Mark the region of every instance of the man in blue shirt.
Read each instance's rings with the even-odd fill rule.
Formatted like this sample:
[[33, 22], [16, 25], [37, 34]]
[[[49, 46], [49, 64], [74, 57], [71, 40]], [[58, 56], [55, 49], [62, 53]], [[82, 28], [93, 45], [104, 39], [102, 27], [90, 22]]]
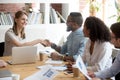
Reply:
[[71, 12], [67, 19], [66, 26], [67, 24], [67, 31], [71, 31], [71, 32], [67, 38], [67, 40], [62, 46], [58, 46], [53, 43], [52, 43], [48, 41], [48, 42], [51, 46], [53, 48], [57, 51], [59, 52], [55, 52], [51, 53], [51, 56], [53, 60], [63, 60], [67, 61], [65, 60], [75, 61], [78, 55], [82, 55], [84, 50], [85, 42], [86, 42], [85, 39], [83, 32], [82, 27], [81, 27], [83, 22], [83, 18], [81, 14], [82, 13], [76, 12]]

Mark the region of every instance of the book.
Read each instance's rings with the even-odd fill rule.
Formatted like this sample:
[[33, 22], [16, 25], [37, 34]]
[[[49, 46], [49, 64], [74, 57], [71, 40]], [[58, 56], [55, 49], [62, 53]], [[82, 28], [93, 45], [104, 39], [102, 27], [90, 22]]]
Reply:
[[5, 25], [4, 14], [5, 13], [1, 12], [0, 15], [2, 25]]
[[12, 16], [10, 12], [8, 12], [7, 15], [9, 22], [10, 26], [11, 24], [12, 26], [14, 21]]
[[2, 69], [4, 70], [0, 70], [0, 78], [11, 77], [12, 77], [12, 72], [6, 69]]
[[54, 8], [51, 7], [51, 17], [50, 17], [51, 19], [51, 23], [60, 23], [58, 16]]
[[66, 21], [61, 14], [57, 11], [56, 12], [57, 14], [60, 18], [62, 23], [65, 23]]
[[[2, 25], [2, 20], [0, 16], [0, 25]], [[1, 13], [0, 15], [1, 17]]]

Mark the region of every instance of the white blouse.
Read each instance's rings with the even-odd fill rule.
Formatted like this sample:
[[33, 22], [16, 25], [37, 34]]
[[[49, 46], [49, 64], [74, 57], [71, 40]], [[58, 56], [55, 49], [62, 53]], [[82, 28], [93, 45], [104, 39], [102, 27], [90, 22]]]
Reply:
[[15, 40], [20, 42], [21, 43], [27, 42], [26, 41], [26, 39], [23, 39], [15, 35], [15, 34], [12, 29], [11, 27], [10, 30], [9, 28], [7, 32], [6, 30], [5, 37], [5, 45], [4, 56], [11, 56], [12, 54], [12, 48], [16, 46], [16, 45], [13, 44], [14, 39]]
[[90, 47], [91, 41], [89, 38], [86, 44], [85, 50], [83, 55], [82, 58], [84, 62], [87, 66], [87, 69], [95, 72], [100, 70], [104, 70], [105, 68], [109, 68], [112, 64], [112, 55], [111, 57], [112, 53], [112, 49], [113, 47], [111, 43], [109, 42], [104, 42], [100, 43], [97, 41], [95, 42], [92, 55], [90, 53]]

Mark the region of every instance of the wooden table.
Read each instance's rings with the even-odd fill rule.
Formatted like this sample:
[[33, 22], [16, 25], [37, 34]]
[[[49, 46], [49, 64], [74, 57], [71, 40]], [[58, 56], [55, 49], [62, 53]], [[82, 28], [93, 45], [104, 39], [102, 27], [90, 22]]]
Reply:
[[[21, 75], [20, 76], [20, 80], [22, 80], [27, 77], [37, 72], [38, 71], [40, 70], [36, 68], [38, 67], [36, 66], [40, 66], [45, 64], [45, 61], [39, 61], [39, 59], [36, 63], [26, 64], [15, 65], [11, 65], [7, 64], [9, 65], [5, 68], [0, 68], [1, 69], [9, 69], [12, 73], [17, 74]], [[73, 77], [73, 74], [66, 74], [64, 73], [66, 72], [62, 71], [52, 80], [86, 80], [84, 76], [81, 74], [80, 73], [80, 77], [75, 77], [77, 78]], [[10, 60], [11, 57], [0, 57], [0, 59], [7, 61]]]

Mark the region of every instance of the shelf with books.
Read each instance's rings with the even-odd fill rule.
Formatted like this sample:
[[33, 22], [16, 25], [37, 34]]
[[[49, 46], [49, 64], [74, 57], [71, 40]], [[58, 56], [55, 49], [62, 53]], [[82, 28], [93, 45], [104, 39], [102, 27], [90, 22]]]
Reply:
[[[66, 21], [65, 20], [59, 12], [54, 9], [55, 8], [50, 7], [49, 11], [50, 9], [49, 14], [46, 14], [46, 12], [49, 13], [46, 11], [36, 12], [32, 11], [34, 12], [29, 12], [28, 15], [28, 24], [32, 24], [30, 25], [35, 24], [46, 24], [46, 23], [50, 24], [61, 23], [65, 23]], [[11, 14], [13, 13], [9, 12], [0, 12], [0, 25], [12, 25], [13, 23], [13, 18]]]
[[[50, 22], [50, 16], [51, 12], [50, 14], [51, 8], [51, 4], [60, 4], [61, 2], [62, 6], [62, 7], [61, 11], [62, 9], [61, 13], [63, 17], [62, 19], [65, 18], [65, 21], [67, 17], [70, 12], [75, 11], [79, 11], [79, 6], [74, 6], [79, 3], [79, 0], [73, 0], [75, 1], [71, 0], [17, 0], [19, 1], [13, 0], [0, 0], [0, 4], [7, 4], [11, 3], [9, 4], [13, 3], [16, 4], [14, 3], [18, 4], [19, 2], [19, 4], [24, 3], [40, 3], [40, 10], [43, 14], [44, 18], [43, 22], [45, 22], [42, 24], [49, 24]], [[55, 11], [57, 11], [56, 9]]]
[[[40, 3], [39, 6], [40, 4], [38, 11], [34, 11], [28, 12], [28, 24], [32, 24], [30, 25], [35, 24], [52, 24], [61, 23], [65, 23], [66, 21], [60, 13], [60, 12], [54, 9], [51, 5], [51, 4]], [[9, 10], [7, 11], [8, 10], [4, 11], [1, 11], [0, 14], [0, 25], [12, 25], [13, 23], [13, 15], [14, 17], [13, 13], [15, 12], [9, 12]], [[5, 5], [9, 6], [8, 5], [10, 4], [4, 4], [4, 6], [0, 6], [4, 8]], [[68, 5], [69, 4], [65, 4], [63, 5]], [[55, 4], [53, 5], [57, 5], [59, 4]], [[12, 4], [15, 5], [17, 4]], [[62, 5], [64, 4], [60, 4]]]

